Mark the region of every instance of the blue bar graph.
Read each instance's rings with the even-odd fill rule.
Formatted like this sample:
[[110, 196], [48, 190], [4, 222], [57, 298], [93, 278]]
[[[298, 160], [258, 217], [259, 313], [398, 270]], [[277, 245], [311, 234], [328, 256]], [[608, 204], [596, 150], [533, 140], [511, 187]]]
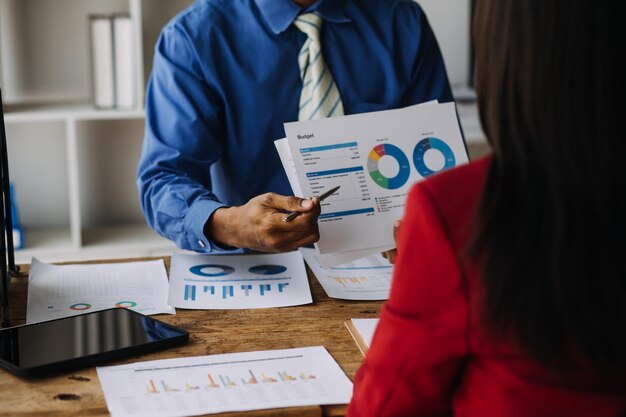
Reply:
[[184, 294], [184, 300], [188, 300], [195, 301], [196, 299], [196, 286], [194, 285], [185, 285]]
[[250, 295], [251, 294], [249, 294], [253, 287], [251, 284], [247, 284], [249, 285], [241, 285], [241, 290], [243, 290], [246, 297]]
[[223, 286], [222, 289], [222, 298], [225, 299], [229, 296], [232, 297], [234, 296], [234, 286], [230, 285], [231, 286]]
[[307, 178], [311, 178], [325, 176], [341, 174], [346, 173], [362, 171], [364, 170], [363, 166], [356, 166], [352, 167], [337, 169], [323, 171], [313, 172], [306, 173]]
[[344, 148], [357, 147], [359, 143], [355, 142], [350, 142], [346, 143], [320, 146], [315, 147], [301, 148], [300, 150], [301, 154], [308, 153], [319, 151], [324, 151]]
[[262, 296], [264, 296], [266, 292], [270, 292], [271, 290], [271, 285], [269, 284], [261, 284], [260, 286], [259, 284], [260, 294]]
[[375, 212], [374, 208], [365, 208], [361, 209], [358, 209], [339, 212], [321, 214], [318, 219], [325, 219], [330, 218], [343, 217], [351, 215], [365, 214], [369, 213], [373, 213]]
[[[206, 285], [200, 286], [199, 295], [197, 292], [196, 285], [190, 284], [185, 284], [183, 297], [185, 301], [198, 301], [198, 296], [206, 298], [209, 297], [220, 297], [225, 300], [231, 298], [240, 297], [244, 297], [264, 296], [269, 295], [273, 290], [277, 295], [286, 293], [286, 288], [290, 286], [290, 282], [277, 282], [275, 283], [269, 283], [259, 284], [255, 283], [232, 285]], [[288, 278], [283, 279], [288, 281]]]

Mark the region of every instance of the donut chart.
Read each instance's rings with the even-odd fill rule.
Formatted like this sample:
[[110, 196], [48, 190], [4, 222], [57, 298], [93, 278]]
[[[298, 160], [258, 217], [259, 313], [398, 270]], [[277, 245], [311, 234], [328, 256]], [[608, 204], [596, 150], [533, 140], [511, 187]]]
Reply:
[[217, 277], [229, 275], [234, 272], [234, 268], [225, 265], [213, 264], [203, 264], [194, 266], [189, 269], [192, 274], [201, 276], [206, 277]]
[[91, 304], [87, 303], [76, 303], [69, 306], [70, 309], [76, 311], [81, 311], [90, 309], [92, 306]]
[[137, 304], [137, 303], [133, 301], [120, 301], [116, 303], [115, 302], [115, 307], [120, 308], [132, 308], [138, 305]]
[[[410, 169], [409, 160], [401, 149], [391, 144], [381, 144], [373, 148], [368, 155], [368, 161], [367, 165], [369, 174], [373, 181], [382, 188], [394, 190], [401, 187], [408, 181], [410, 174]], [[397, 162], [399, 166], [399, 170], [395, 177], [389, 178], [383, 175], [380, 171], [378, 166], [380, 159], [385, 156], [393, 157]]]
[[263, 275], [275, 275], [280, 274], [286, 271], [288, 269], [284, 266], [280, 265], [260, 265], [249, 268], [249, 272], [254, 274]]
[[[433, 137], [427, 137], [418, 142], [413, 151], [413, 159], [416, 169], [422, 177], [427, 177], [438, 172], [454, 167], [456, 163], [453, 151], [451, 149], [445, 142], [440, 139]], [[438, 170], [434, 170], [428, 167], [424, 161], [424, 157], [427, 151], [432, 149], [441, 153], [444, 159], [444, 167]]]

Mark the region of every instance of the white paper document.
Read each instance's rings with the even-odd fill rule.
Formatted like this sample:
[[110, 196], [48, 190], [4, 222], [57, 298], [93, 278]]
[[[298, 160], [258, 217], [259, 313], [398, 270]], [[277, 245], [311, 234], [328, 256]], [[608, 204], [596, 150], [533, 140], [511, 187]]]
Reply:
[[469, 162], [458, 121], [454, 103], [430, 103], [400, 109], [284, 124], [287, 141], [300, 190], [305, 196], [317, 196], [334, 187], [340, 186], [339, 190], [322, 203], [322, 212], [319, 219], [320, 239], [317, 245], [322, 265], [330, 267], [351, 258], [335, 256], [339, 253], [371, 254], [394, 246], [392, 224], [402, 217], [407, 194], [412, 184], [436, 173]]
[[97, 372], [105, 397], [108, 409], [113, 417], [130, 416], [171, 417], [226, 412], [313, 405], [345, 404], [350, 401], [352, 393], [352, 383], [323, 346], [303, 348], [215, 355], [153, 361], [107, 367], [98, 367]]
[[83, 313], [115, 307], [130, 309], [146, 315], [164, 313], [175, 314], [175, 309], [167, 304], [168, 285], [166, 269], [162, 260], [142, 262], [72, 265], [51, 265], [32, 258], [29, 278], [26, 322], [30, 323], [77, 315]]
[[273, 254], [229, 255], [193, 255], [174, 253], [171, 260], [170, 277], [169, 303], [175, 307], [193, 309], [229, 309], [262, 308], [299, 305], [311, 303], [312, 299], [302, 255], [297, 251], [289, 253]]
[[374, 255], [334, 267], [326, 269], [322, 267], [315, 249], [301, 247], [300, 251], [311, 269], [329, 297], [334, 298], [352, 300], [388, 300], [393, 271], [393, 266], [384, 258], [380, 254]]
[[359, 333], [368, 348], [372, 345], [371, 344], [375, 330], [378, 324], [379, 319], [375, 318], [376, 319], [351, 319], [354, 326]]
[[288, 143], [286, 137], [278, 140], [277, 139], [274, 143], [278, 153], [289, 183], [293, 191], [293, 195], [298, 197], [305, 198], [304, 194], [303, 194], [297, 179], [293, 158], [290, 151]]

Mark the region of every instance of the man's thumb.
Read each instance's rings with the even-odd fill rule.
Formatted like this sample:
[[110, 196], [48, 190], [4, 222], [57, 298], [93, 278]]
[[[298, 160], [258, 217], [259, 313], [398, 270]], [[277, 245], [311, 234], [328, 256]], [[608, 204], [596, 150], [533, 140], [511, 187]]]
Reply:
[[310, 199], [305, 199], [294, 196], [273, 195], [270, 205], [278, 209], [285, 211], [292, 211], [304, 212], [310, 210], [314, 206], [314, 202]]

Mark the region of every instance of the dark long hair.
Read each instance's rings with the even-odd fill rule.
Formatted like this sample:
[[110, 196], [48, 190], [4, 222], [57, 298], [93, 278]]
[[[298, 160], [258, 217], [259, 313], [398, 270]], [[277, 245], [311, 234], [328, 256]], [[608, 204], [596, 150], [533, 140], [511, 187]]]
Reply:
[[598, 371], [626, 370], [626, 135], [625, 88], [626, 70], [623, 63], [626, 47], [617, 31], [623, 17], [617, 0], [477, 0], [474, 21], [474, 38], [476, 50], [476, 85], [481, 122], [495, 153], [481, 200], [473, 250], [481, 255], [482, 317], [495, 334], [512, 338], [541, 363], [554, 367], [563, 366], [568, 353], [583, 357]]

